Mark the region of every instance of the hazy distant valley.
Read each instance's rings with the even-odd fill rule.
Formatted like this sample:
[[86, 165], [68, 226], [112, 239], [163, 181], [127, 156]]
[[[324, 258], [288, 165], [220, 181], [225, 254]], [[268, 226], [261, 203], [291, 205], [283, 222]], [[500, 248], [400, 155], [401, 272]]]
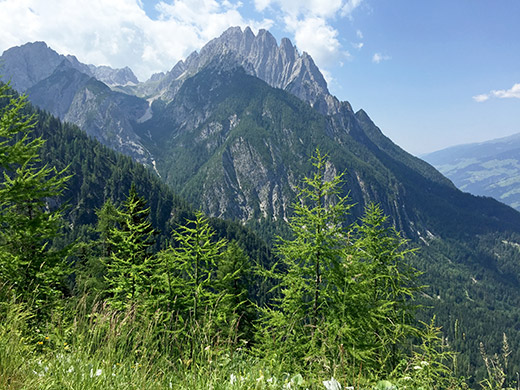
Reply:
[[476, 195], [492, 197], [520, 211], [520, 134], [480, 143], [456, 146], [425, 155], [422, 157], [434, 166], [451, 180], [456, 186], [462, 190]]

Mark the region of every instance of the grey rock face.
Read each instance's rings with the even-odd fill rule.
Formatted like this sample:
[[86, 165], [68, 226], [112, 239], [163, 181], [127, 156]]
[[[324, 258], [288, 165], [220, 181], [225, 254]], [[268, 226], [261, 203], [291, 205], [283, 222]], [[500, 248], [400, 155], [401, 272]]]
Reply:
[[226, 58], [230, 65], [242, 66], [248, 74], [259, 78], [273, 87], [283, 89], [289, 92], [308, 103], [322, 114], [332, 114], [339, 111], [340, 102], [329, 93], [325, 79], [312, 59], [307, 53], [300, 54], [288, 38], [283, 38], [279, 46], [272, 34], [262, 28], [255, 37], [249, 26], [242, 31], [240, 27], [232, 27], [227, 30], [219, 37], [209, 42], [198, 52], [192, 53], [186, 60], [178, 62], [164, 77], [155, 92], [168, 100], [172, 99], [185, 78], [196, 73], [213, 62], [217, 58]]
[[110, 67], [106, 66], [102, 66], [88, 65], [89, 70], [95, 78], [101, 81], [110, 86], [132, 84], [137, 84], [139, 81], [130, 68], [126, 67], [121, 69], [114, 69]]
[[121, 69], [114, 69], [107, 66], [101, 66], [87, 65], [80, 62], [75, 56], [69, 55], [65, 56], [59, 54], [47, 46], [46, 42], [34, 42], [11, 48], [5, 51], [0, 58], [1, 67], [0, 72], [6, 80], [11, 79], [12, 85], [18, 92], [23, 92], [50, 76], [65, 60], [71, 67], [89, 76], [94, 77], [108, 85], [124, 85], [130, 83], [138, 83], [138, 80], [129, 67]]
[[78, 90], [84, 87], [91, 77], [73, 68], [68, 61], [63, 60], [61, 64], [57, 67], [51, 75], [26, 90], [27, 94], [32, 103], [48, 111], [61, 119], [64, 119]]
[[24, 92], [29, 88], [46, 78], [50, 76], [63, 60], [63, 57], [51, 49], [43, 42], [37, 42], [33, 43], [28, 43], [22, 46], [10, 48], [4, 52], [0, 58], [0, 63], [2, 67], [0, 72], [3, 76], [4, 81], [11, 81], [11, 85], [20, 92]]
[[89, 134], [115, 150], [130, 156], [140, 163], [151, 164], [151, 155], [141, 142], [140, 137], [136, 135], [133, 129], [133, 122], [143, 115], [148, 105], [145, 100], [112, 91], [104, 84], [91, 77], [86, 84], [77, 90], [66, 114], [63, 119], [76, 124]]
[[132, 157], [137, 161], [147, 164], [151, 164], [152, 159], [150, 154], [142, 144], [140, 138], [135, 132], [133, 126], [137, 119], [143, 116], [148, 108], [148, 104], [145, 100], [112, 90], [106, 85], [122, 84], [138, 82], [135, 76], [129, 68], [117, 69], [85, 65], [72, 56], [64, 56], [57, 53], [42, 42], [35, 42], [12, 48], [4, 52], [0, 60], [5, 65], [1, 71], [6, 79], [10, 79], [14, 88], [21, 92], [26, 92], [32, 103], [62, 119], [78, 125], [88, 134], [110, 147]]

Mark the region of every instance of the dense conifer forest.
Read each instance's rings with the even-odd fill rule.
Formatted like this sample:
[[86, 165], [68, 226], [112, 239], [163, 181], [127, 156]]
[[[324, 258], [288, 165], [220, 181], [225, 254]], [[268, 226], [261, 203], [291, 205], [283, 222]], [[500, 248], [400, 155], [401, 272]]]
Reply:
[[517, 386], [507, 335], [503, 334], [501, 354], [488, 353], [484, 343], [476, 353], [481, 356], [485, 370], [480, 375], [461, 366], [457, 347], [474, 329], [460, 329], [455, 320], [449, 344], [432, 314], [419, 305], [426, 292], [416, 265], [415, 246], [401, 237], [377, 204], [368, 204], [357, 222], [347, 222], [352, 200], [342, 196], [343, 175], [325, 176], [327, 157], [317, 149], [311, 158], [312, 173], [301, 179], [293, 215], [283, 229], [287, 233], [270, 247], [259, 236], [237, 223], [209, 218], [192, 208], [157, 179], [151, 171], [87, 138], [81, 131], [31, 107], [4, 84], [0, 88], [0, 330], [0, 389], [344, 389], [462, 389], [470, 387], [492, 389]]

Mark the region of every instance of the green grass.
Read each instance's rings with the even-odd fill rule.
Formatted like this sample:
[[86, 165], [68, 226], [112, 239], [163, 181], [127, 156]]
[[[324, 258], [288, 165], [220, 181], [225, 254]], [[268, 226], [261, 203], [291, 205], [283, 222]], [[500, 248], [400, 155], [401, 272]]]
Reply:
[[115, 312], [101, 302], [88, 308], [87, 299], [65, 304], [65, 308], [48, 320], [46, 326], [36, 326], [30, 307], [4, 295], [0, 298], [0, 390], [38, 389], [57, 390], [83, 390], [178, 389], [183, 390], [212, 389], [323, 389], [335, 389], [333, 377], [345, 388], [360, 389], [464, 389], [463, 383], [456, 380], [441, 381], [449, 372], [433, 345], [437, 339], [434, 333], [407, 361], [403, 361], [387, 381], [364, 376], [361, 365], [340, 371], [334, 362], [325, 362], [319, 367], [291, 361], [291, 356], [277, 356], [271, 353], [269, 358], [253, 355], [246, 343], [233, 335], [223, 336], [224, 332], [209, 337], [205, 327], [191, 332], [195, 346], [190, 354], [189, 340], [185, 337], [187, 330], [168, 333], [164, 313], [157, 312], [153, 315], [141, 316], [134, 308], [123, 312]]

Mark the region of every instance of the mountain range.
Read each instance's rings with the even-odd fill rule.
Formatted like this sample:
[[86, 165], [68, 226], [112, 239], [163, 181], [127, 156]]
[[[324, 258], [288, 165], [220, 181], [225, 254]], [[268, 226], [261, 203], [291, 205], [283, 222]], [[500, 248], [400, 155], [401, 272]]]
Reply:
[[[265, 29], [255, 34], [249, 29], [229, 29], [165, 73], [158, 73], [145, 82], [138, 82], [129, 69], [118, 70], [82, 64], [74, 57], [60, 55], [43, 43], [30, 43], [5, 51], [0, 58], [4, 80], [10, 80], [13, 87], [27, 94], [32, 103], [64, 121], [72, 122], [103, 144], [144, 164], [170, 189], [210, 216], [230, 219], [252, 228], [270, 242], [275, 234], [284, 234], [283, 225], [291, 216], [293, 202], [302, 178], [311, 171], [310, 157], [317, 148], [328, 155], [327, 177], [345, 172], [343, 194], [348, 194], [353, 205], [350, 221], [355, 222], [369, 202], [379, 203], [399, 231], [422, 249], [414, 262], [425, 273], [422, 280], [427, 287], [421, 299], [436, 312], [448, 338], [466, 352], [467, 365], [477, 366], [479, 341], [485, 338], [490, 350], [501, 348], [502, 332], [507, 332], [512, 349], [520, 362], [520, 338], [515, 331], [520, 313], [520, 213], [491, 198], [476, 197], [461, 191], [447, 178], [429, 164], [401, 149], [385, 136], [364, 110], [354, 112], [349, 102], [340, 101], [329, 93], [324, 77], [308, 54], [299, 52], [287, 38], [279, 42]], [[455, 320], [472, 338], [461, 340], [452, 326]]]
[[513, 207], [520, 211], [520, 133], [511, 136], [492, 140], [485, 142], [461, 145], [448, 148], [422, 156], [427, 161], [437, 168], [440, 172], [447, 176], [456, 186], [462, 190], [476, 195], [492, 197]]

